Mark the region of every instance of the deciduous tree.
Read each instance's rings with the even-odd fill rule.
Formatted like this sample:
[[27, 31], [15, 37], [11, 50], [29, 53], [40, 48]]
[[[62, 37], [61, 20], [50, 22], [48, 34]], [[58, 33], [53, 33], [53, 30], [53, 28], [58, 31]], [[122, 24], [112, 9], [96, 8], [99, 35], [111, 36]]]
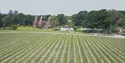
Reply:
[[55, 16], [51, 16], [50, 19], [51, 23], [51, 27], [55, 27], [59, 26], [59, 21], [57, 17]]
[[59, 21], [60, 25], [65, 25], [67, 22], [67, 18], [63, 15], [65, 14], [58, 14], [57, 17]]
[[6, 26], [10, 26], [12, 24], [11, 17], [9, 16], [5, 16], [2, 20], [4, 28]]

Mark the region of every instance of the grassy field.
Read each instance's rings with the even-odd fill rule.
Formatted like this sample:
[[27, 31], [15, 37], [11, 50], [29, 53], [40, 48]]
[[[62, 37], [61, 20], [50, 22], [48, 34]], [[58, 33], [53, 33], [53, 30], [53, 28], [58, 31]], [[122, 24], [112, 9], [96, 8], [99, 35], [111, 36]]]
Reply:
[[10, 31], [5, 33], [5, 31], [0, 31], [0, 63], [125, 63], [125, 38], [110, 38], [106, 37], [90, 36], [83, 35], [77, 34], [62, 33], [50, 32], [46, 33], [42, 32], [39, 33], [35, 32], [21, 31], [17, 33], [15, 32], [17, 31]]

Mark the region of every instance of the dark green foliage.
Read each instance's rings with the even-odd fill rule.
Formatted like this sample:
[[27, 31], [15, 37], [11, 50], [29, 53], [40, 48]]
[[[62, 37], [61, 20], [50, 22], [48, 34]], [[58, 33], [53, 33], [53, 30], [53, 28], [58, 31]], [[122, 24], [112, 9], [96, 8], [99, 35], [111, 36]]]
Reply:
[[64, 14], [58, 14], [57, 17], [61, 26], [66, 24], [68, 22], [66, 16], [65, 18]]
[[83, 27], [87, 27], [92, 29], [93, 31], [93, 29], [98, 27], [98, 22], [99, 24], [98, 20], [99, 18], [98, 11], [93, 11], [95, 10], [91, 11], [85, 16], [85, 20], [83, 20], [82, 25], [83, 23]]
[[72, 17], [72, 20], [76, 26], [81, 26], [83, 24], [81, 22], [85, 19], [85, 15], [89, 12], [85, 11], [79, 11], [81, 12], [77, 12], [79, 13], [77, 14], [72, 15], [71, 19]]
[[125, 14], [123, 17], [118, 20], [117, 21], [117, 26], [122, 27], [125, 29]]
[[82, 27], [92, 28], [91, 29], [93, 30], [95, 28], [99, 29], [103, 29], [104, 31], [105, 32], [110, 31], [111, 34], [113, 30], [113, 33], [116, 27], [117, 29], [118, 25], [120, 26], [121, 24], [123, 28], [124, 27], [123, 24], [124, 26], [123, 22], [124, 24], [124, 19], [121, 17], [125, 15], [121, 14], [125, 12], [120, 12], [115, 10], [111, 10], [107, 11], [106, 9], [102, 9], [98, 11], [96, 11], [94, 10], [87, 13], [84, 20], [82, 22]]
[[18, 14], [18, 11], [16, 10], [15, 9], [14, 14]]
[[[113, 32], [111, 31], [115, 32], [112, 30], [116, 30], [113, 28], [121, 27], [125, 29], [125, 11], [119, 11], [112, 9], [114, 10], [109, 10], [107, 11], [106, 9], [103, 9], [99, 10], [93, 10], [88, 12], [86, 11], [79, 11], [78, 13], [71, 16], [66, 16], [63, 14], [59, 14], [56, 16], [46, 15], [42, 15], [43, 20], [46, 21], [49, 19], [47, 18], [51, 16], [50, 20], [51, 24], [51, 27], [57, 28], [55, 27], [67, 25], [70, 27], [74, 27], [76, 29], [78, 28], [73, 26], [78, 26], [86, 28], [91, 28], [92, 30], [96, 28], [97, 29], [103, 29], [105, 33], [106, 32], [108, 31]], [[33, 26], [33, 22], [35, 17], [34, 15], [27, 15], [22, 13], [18, 13], [18, 12], [16, 9], [15, 11], [9, 10], [8, 14], [1, 14], [0, 12], [0, 27], [10, 27], [10, 25], [16, 25], [18, 24], [22, 26]], [[40, 19], [41, 15], [36, 16], [39, 18], [37, 19]]]
[[97, 21], [97, 25], [98, 24], [96, 28], [108, 29], [106, 28], [110, 27], [106, 25], [111, 22], [106, 23], [108, 22], [105, 22], [105, 21], [108, 17], [108, 11], [106, 9], [102, 9], [98, 11], [98, 16], [99, 16]]
[[7, 16], [5, 14], [1, 14], [0, 12], [0, 28], [3, 27], [3, 22], [2, 21], [3, 17]]
[[16, 24], [15, 26], [14, 24], [11, 28], [13, 29], [11, 30], [16, 30], [17, 28]]
[[18, 24], [23, 25], [24, 24], [25, 16], [23, 13], [19, 13], [17, 16]]
[[6, 29], [10, 30], [16, 30], [18, 28], [17, 25], [12, 25]]
[[52, 16], [50, 17], [51, 27], [55, 27], [54, 28], [59, 26], [59, 21], [57, 17], [56, 16]]
[[114, 33], [120, 32], [116, 29], [118, 27], [114, 26], [113, 26], [111, 31]]
[[13, 11], [11, 10], [9, 10], [8, 15], [13, 15]]
[[5, 16], [2, 20], [4, 28], [6, 26], [10, 26], [12, 24], [11, 17], [9, 16]]
[[25, 26], [29, 25], [27, 26], [32, 26], [33, 24], [34, 17], [33, 17], [30, 15], [25, 15], [25, 17], [23, 19], [23, 25]]

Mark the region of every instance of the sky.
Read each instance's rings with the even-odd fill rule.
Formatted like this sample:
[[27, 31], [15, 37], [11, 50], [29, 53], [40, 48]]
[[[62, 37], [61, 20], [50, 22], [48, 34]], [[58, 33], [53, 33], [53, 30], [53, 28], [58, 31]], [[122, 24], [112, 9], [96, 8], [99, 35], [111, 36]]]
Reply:
[[63, 14], [69, 16], [70, 16], [79, 12], [80, 11], [88, 10], [86, 11], [97, 10], [105, 9], [109, 10], [113, 9], [118, 10], [125, 10], [125, 0], [0, 0], [0, 11], [1, 13], [5, 13], [5, 14], [9, 12], [9, 10], [14, 10], [12, 11], [16, 10], [20, 13], [35, 15], [49, 15], [47, 14], [54, 15]]

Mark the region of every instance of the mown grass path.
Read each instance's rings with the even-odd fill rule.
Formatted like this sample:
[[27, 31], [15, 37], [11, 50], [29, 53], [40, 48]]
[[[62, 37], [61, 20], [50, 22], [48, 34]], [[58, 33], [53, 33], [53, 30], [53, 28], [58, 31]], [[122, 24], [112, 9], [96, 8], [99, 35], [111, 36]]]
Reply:
[[35, 32], [15, 32], [17, 33], [12, 32], [8, 33], [4, 32], [3, 34], [1, 31], [0, 36], [0, 63], [125, 63], [125, 38], [111, 38], [105, 37], [91, 36], [76, 34], [62, 33], [50, 32], [52, 33], [46, 32], [39, 33]]

